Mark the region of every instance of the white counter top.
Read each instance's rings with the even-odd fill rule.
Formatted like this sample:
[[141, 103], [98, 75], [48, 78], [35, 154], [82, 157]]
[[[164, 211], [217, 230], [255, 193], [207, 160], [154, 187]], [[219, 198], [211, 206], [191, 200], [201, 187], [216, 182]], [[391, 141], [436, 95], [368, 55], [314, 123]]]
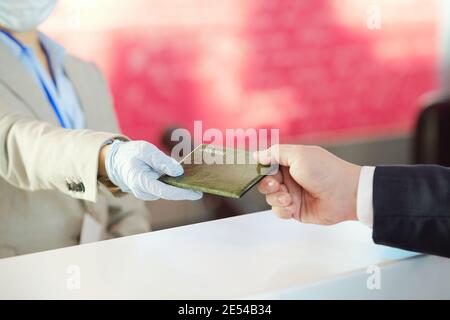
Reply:
[[[80, 298], [88, 299], [93, 298], [181, 299], [212, 298], [308, 298], [308, 292], [314, 297], [320, 297], [322, 292], [328, 298], [344, 297], [337, 290], [334, 294], [325, 288], [318, 292], [316, 288], [323, 288], [325, 282], [334, 285], [343, 279], [353, 278], [353, 288], [350, 281], [344, 283], [350, 290], [345, 297], [354, 298], [360, 294], [355, 289], [366, 289], [367, 266], [376, 264], [391, 266], [399, 261], [414, 262], [428, 257], [407, 258], [415, 254], [376, 245], [372, 242], [370, 229], [356, 222], [349, 222], [330, 227], [308, 225], [277, 219], [270, 211], [236, 217], [128, 237], [0, 260], [0, 298], [59, 298], [63, 299]], [[430, 257], [442, 263], [450, 270], [447, 259]], [[78, 278], [80, 286], [73, 285]], [[76, 277], [79, 269], [81, 277]], [[448, 290], [440, 294], [447, 294]]]

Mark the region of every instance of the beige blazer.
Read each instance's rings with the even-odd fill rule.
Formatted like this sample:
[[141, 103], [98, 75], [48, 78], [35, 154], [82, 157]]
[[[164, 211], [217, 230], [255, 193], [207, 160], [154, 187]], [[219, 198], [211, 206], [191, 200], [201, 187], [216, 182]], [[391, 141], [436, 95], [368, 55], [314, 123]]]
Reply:
[[[65, 71], [74, 86], [85, 113], [88, 130], [69, 130], [61, 128], [54, 113], [45, 96], [23, 65], [10, 53], [8, 48], [0, 42], [0, 258], [79, 244], [82, 221], [86, 212], [93, 216], [104, 228], [104, 238], [150, 231], [149, 215], [143, 203], [129, 196], [114, 197], [105, 186], [97, 181], [98, 152], [104, 142], [117, 136], [118, 128], [113, 109], [111, 96], [105, 79], [95, 66], [69, 55], [65, 58]], [[75, 181], [83, 184], [84, 188], [69, 188], [67, 181]]]

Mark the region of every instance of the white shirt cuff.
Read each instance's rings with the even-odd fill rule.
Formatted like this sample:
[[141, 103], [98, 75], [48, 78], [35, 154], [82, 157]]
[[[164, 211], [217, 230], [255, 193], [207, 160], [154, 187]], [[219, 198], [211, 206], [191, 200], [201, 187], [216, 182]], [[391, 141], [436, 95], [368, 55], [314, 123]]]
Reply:
[[375, 167], [369, 166], [363, 166], [360, 173], [357, 195], [357, 217], [359, 221], [368, 226], [371, 227], [373, 226], [373, 180], [375, 169]]

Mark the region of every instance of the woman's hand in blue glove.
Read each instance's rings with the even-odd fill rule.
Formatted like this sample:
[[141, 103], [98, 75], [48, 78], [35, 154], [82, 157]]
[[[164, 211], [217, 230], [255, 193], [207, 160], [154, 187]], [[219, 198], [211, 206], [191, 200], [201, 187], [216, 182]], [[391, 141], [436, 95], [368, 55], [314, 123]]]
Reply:
[[155, 146], [145, 141], [131, 141], [127, 142], [119, 141], [115, 141], [106, 147], [105, 165], [104, 170], [110, 180], [124, 192], [131, 193], [138, 198], [144, 200], [156, 200], [160, 198], [170, 200], [197, 200], [202, 197], [202, 193], [197, 191], [187, 190], [168, 185], [157, 180], [163, 173], [172, 176], [178, 176], [183, 174], [183, 169], [181, 165], [172, 158], [166, 155]]

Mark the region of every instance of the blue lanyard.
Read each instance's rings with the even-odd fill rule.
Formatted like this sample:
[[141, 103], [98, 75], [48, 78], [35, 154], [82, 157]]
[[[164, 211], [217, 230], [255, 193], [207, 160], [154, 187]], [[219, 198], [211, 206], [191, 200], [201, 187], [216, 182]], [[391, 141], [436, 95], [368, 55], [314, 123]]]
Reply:
[[[67, 127], [59, 110], [56, 100], [52, 95], [50, 91], [46, 85], [44, 80], [41, 75], [34, 63], [32, 63], [33, 68], [35, 73], [46, 96], [48, 101], [50, 104], [62, 128], [67, 128]], [[32, 58], [28, 55], [27, 49], [25, 46], [9, 33], [4, 31], [5, 30], [0, 30], [0, 32], [7, 36], [10, 39], [19, 46], [21, 50], [25, 53], [28, 58]]]

